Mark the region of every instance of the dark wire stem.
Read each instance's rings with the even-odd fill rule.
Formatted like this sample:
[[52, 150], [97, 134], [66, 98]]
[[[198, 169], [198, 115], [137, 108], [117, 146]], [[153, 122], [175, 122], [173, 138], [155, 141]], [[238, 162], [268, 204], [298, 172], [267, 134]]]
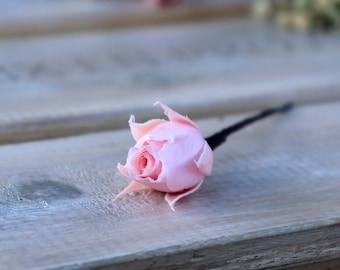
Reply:
[[206, 138], [205, 139], [211, 148], [213, 150], [225, 142], [228, 136], [235, 132], [240, 130], [248, 125], [272, 115], [278, 113], [282, 113], [288, 111], [293, 107], [293, 103], [292, 102], [288, 103], [287, 103], [282, 106], [265, 110], [251, 117], [245, 119], [231, 126], [224, 129], [219, 132], [212, 135]]

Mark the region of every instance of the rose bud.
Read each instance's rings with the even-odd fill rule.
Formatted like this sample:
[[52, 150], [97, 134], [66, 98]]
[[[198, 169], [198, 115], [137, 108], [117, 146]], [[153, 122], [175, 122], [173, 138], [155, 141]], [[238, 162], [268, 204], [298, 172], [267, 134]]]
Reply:
[[278, 107], [267, 109], [221, 130], [206, 138], [203, 138], [196, 124], [186, 117], [179, 114], [160, 102], [157, 102], [164, 110], [170, 121], [159, 119], [148, 121], [142, 124], [136, 123], [133, 114], [129, 121], [132, 134], [137, 142], [135, 146], [130, 149], [128, 155], [126, 165], [117, 164], [119, 171], [124, 175], [133, 180], [131, 184], [116, 196], [116, 199], [127, 193], [144, 189], [158, 190], [166, 193], [165, 198], [173, 211], [176, 202], [180, 199], [192, 193], [198, 189], [202, 183], [205, 176], [211, 173], [213, 162], [213, 155], [212, 151], [224, 143], [229, 136], [253, 123], [266, 118], [274, 114], [287, 112], [293, 108], [294, 104], [290, 102]]
[[150, 120], [144, 123], [136, 123], [133, 114], [130, 118], [129, 123], [133, 137], [136, 141], [135, 146], [129, 149], [126, 165], [117, 164], [119, 171], [125, 176], [132, 179], [132, 183], [117, 195], [116, 199], [127, 193], [144, 189], [149, 189], [166, 192], [165, 199], [173, 211], [175, 203], [180, 199], [192, 193], [198, 189], [202, 183], [205, 176], [211, 173], [213, 162], [213, 154], [212, 150], [202, 135], [196, 124], [187, 117], [185, 117], [174, 111], [164, 104], [158, 102], [154, 105], [160, 105], [164, 110], [170, 121], [159, 119]]

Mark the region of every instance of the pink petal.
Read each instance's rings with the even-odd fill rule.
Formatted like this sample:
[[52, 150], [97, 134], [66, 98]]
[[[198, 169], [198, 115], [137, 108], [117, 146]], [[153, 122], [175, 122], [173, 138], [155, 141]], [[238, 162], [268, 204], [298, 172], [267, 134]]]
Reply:
[[150, 188], [144, 185], [139, 183], [140, 182], [132, 181], [128, 186], [115, 197], [113, 201], [115, 201], [120, 198], [124, 195], [128, 193], [141, 190], [150, 189]]
[[127, 167], [122, 165], [119, 163], [118, 163], [117, 167], [121, 174], [127, 177], [130, 177], [128, 171]]
[[187, 196], [192, 193], [199, 189], [199, 188], [203, 182], [203, 179], [201, 182], [194, 186], [190, 189], [185, 191], [186, 192], [180, 193], [168, 193], [165, 195], [165, 199], [166, 201], [169, 205], [172, 210], [175, 211], [174, 206], [177, 201], [186, 196]]
[[150, 120], [144, 123], [137, 123], [136, 124], [134, 115], [131, 115], [130, 120], [129, 118], [129, 123], [131, 130], [131, 132], [135, 140], [137, 141], [146, 134], [152, 129], [158, 125], [167, 121], [163, 119], [156, 119]]
[[212, 171], [213, 161], [213, 153], [210, 147], [205, 140], [204, 148], [200, 157], [199, 158], [197, 162], [195, 159], [195, 162], [199, 170], [205, 175], [210, 175], [211, 171]]
[[170, 192], [177, 192], [191, 187], [201, 182], [205, 175], [197, 167], [195, 161], [199, 160], [204, 147], [205, 140], [202, 137], [200, 133], [196, 129], [196, 132], [193, 132], [184, 137], [176, 137], [175, 141], [172, 143], [165, 144], [163, 148], [158, 152], [159, 158], [162, 162], [163, 166], [160, 178], [166, 182]]
[[189, 118], [182, 115], [173, 110], [166, 105], [158, 101], [153, 105], [159, 105], [163, 108], [165, 115], [167, 115], [170, 121], [173, 121], [182, 123], [187, 124], [197, 129], [198, 129], [198, 126], [192, 121]]

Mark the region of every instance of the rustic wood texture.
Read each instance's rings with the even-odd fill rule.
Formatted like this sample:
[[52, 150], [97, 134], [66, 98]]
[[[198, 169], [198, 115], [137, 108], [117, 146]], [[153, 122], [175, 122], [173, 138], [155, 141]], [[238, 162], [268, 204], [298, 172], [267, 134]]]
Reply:
[[249, 14], [250, 4], [251, 0], [244, 0], [240, 1], [234, 0], [199, 0], [185, 0], [179, 5], [171, 8], [159, 9], [145, 5], [144, 0], [108, 0], [110, 1], [80, 0], [69, 1], [35, 0], [28, 1], [22, 0], [12, 0], [12, 1], [0, 0], [0, 38], [18, 36], [41, 35], [48, 35], [55, 33], [89, 31], [127, 27], [133, 27], [151, 24], [158, 24], [165, 23], [202, 20], [223, 17], [239, 16]]
[[[4, 146], [0, 147], [1, 170], [0, 175], [0, 241], [0, 264], [3, 269], [81, 269], [95, 268], [100, 269], [183, 269], [190, 267], [194, 269], [274, 269], [333, 260], [336, 264], [340, 257], [340, 155], [339, 151], [340, 135], [338, 116], [340, 112], [340, 103], [329, 103], [322, 105], [299, 107], [284, 115], [275, 116], [235, 134], [222, 146], [215, 151], [215, 161], [213, 173], [196, 193], [180, 201], [173, 213], [163, 199], [163, 194], [155, 192], [149, 196], [143, 193], [127, 196], [112, 205], [112, 198], [130, 182], [118, 174], [115, 164], [125, 160], [127, 152], [133, 141], [128, 130], [100, 133], [69, 138]], [[218, 118], [197, 121], [203, 133], [207, 135], [244, 117], [244, 114], [232, 117]]]
[[320, 262], [316, 262], [311, 264], [298, 266], [296, 267], [282, 268], [282, 270], [336, 270], [340, 269], [340, 260], [332, 260], [330, 261]]
[[53, 137], [123, 127], [130, 113], [138, 113], [142, 120], [156, 115], [149, 105], [158, 100], [174, 105], [194, 118], [252, 110], [281, 103], [287, 100], [293, 100], [299, 103], [306, 103], [336, 100], [340, 98], [340, 53], [340, 33], [311, 35], [281, 31], [270, 26], [258, 25], [248, 21], [235, 20], [157, 28], [78, 35], [40, 38], [19, 38], [0, 41], [0, 91], [0, 142], [5, 143]]

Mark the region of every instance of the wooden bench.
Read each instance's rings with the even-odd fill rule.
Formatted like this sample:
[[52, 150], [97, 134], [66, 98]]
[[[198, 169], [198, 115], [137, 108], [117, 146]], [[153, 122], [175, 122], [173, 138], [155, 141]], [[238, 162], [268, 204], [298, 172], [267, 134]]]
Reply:
[[[246, 18], [206, 22], [82, 33], [76, 26], [71, 34], [63, 34], [55, 27], [56, 35], [42, 35], [38, 30], [29, 37], [21, 37], [22, 32], [14, 30], [0, 41], [0, 143], [0, 211], [1, 269], [304, 269], [340, 269], [340, 131], [338, 117], [340, 113], [340, 33], [310, 35], [283, 31], [269, 25], [256, 24]], [[240, 131], [214, 152], [214, 166], [212, 175], [206, 178], [200, 190], [177, 203], [175, 212], [171, 211], [160, 192], [129, 195], [113, 203], [112, 199], [130, 182], [116, 170], [116, 162], [125, 162], [128, 149], [134, 144], [127, 123], [130, 114], [135, 114], [138, 122], [155, 117], [164, 117], [160, 109], [151, 107], [157, 99], [167, 103], [176, 110], [193, 118], [206, 136], [261, 109], [291, 100], [296, 102], [295, 109], [284, 115], [277, 115]], [[84, 1], [86, 6], [95, 2]]]
[[99, 1], [84, 0], [68, 1], [49, 1], [34, 0], [29, 2], [22, 0], [0, 1], [0, 37], [8, 37], [38, 35], [49, 35], [52, 33], [67, 33], [77, 31], [81, 32], [96, 31], [101, 31], [107, 29], [133, 27], [139, 27], [145, 25], [174, 23], [198, 20], [208, 20], [213, 18], [224, 17], [244, 16], [249, 13], [249, 6], [250, 0], [184, 0], [181, 6], [170, 9], [161, 9], [153, 8], [144, 4], [145, 0], [131, 0], [119, 1], [121, 0]]
[[[0, 82], [5, 93], [0, 100], [2, 111], [0, 115], [0, 142], [11, 142], [75, 134], [86, 132], [126, 127], [126, 121], [131, 113], [137, 113], [142, 121], [156, 115], [148, 109], [157, 99], [172, 105], [176, 105], [182, 112], [195, 118], [253, 110], [275, 105], [291, 99], [299, 103], [324, 102], [340, 99], [339, 85], [340, 55], [340, 35], [310, 35], [286, 33], [270, 26], [256, 25], [252, 21], [236, 20], [155, 28], [132, 29], [124, 31], [47, 37], [20, 38], [1, 40], [0, 50], [6, 53], [0, 54]], [[138, 99], [130, 97], [138, 95]]]

